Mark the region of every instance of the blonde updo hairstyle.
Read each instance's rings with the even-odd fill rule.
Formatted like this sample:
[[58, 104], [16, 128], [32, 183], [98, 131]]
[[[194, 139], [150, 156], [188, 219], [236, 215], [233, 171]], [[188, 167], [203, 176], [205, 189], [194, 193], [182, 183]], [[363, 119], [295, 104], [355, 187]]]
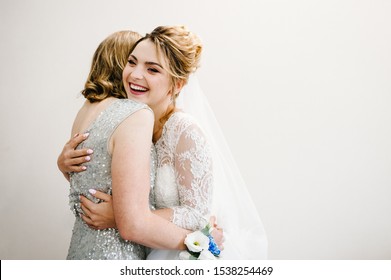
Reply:
[[172, 86], [171, 90], [172, 98], [172, 102], [165, 115], [160, 118], [160, 122], [164, 124], [175, 110], [175, 101], [179, 93], [180, 92], [175, 92], [175, 86], [179, 83], [186, 84], [191, 74], [196, 71], [199, 66], [202, 49], [202, 45], [200, 40], [196, 35], [192, 33], [184, 26], [159, 26], [136, 43], [133, 49], [136, 47], [139, 42], [147, 39], [153, 42], [157, 50], [159, 56], [161, 54], [166, 60], [168, 66], [167, 70], [171, 77], [171, 82]]
[[94, 54], [89, 75], [82, 91], [83, 96], [92, 103], [101, 101], [108, 97], [114, 97], [122, 99], [126, 99], [127, 95], [124, 88], [122, 80], [122, 72], [127, 62], [131, 50], [135, 44], [141, 37], [138, 33], [131, 31], [120, 31], [112, 34], [100, 43]]

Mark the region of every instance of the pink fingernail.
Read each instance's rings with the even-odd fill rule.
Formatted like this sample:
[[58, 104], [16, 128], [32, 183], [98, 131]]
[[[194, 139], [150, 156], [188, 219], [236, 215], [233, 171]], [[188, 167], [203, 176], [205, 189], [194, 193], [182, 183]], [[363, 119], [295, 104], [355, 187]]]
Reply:
[[87, 138], [89, 135], [89, 133], [84, 133], [83, 136], [85, 138]]
[[92, 149], [88, 149], [87, 152], [88, 154], [92, 154], [93, 152], [93, 150]]
[[85, 160], [89, 161], [91, 159], [90, 156], [86, 156], [85, 159]]
[[94, 195], [95, 193], [96, 195], [96, 190], [94, 189], [89, 189], [89, 192]]
[[83, 169], [81, 170], [86, 170], [88, 168], [85, 166], [80, 167]]

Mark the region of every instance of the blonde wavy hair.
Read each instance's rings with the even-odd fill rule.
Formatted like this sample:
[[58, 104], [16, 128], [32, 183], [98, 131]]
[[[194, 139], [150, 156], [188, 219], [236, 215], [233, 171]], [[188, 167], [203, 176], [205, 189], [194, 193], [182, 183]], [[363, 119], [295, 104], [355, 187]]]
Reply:
[[135, 44], [141, 37], [137, 32], [129, 31], [121, 31], [113, 33], [102, 42], [100, 44], [94, 54], [89, 75], [82, 91], [83, 96], [91, 102], [98, 102], [108, 97], [114, 97], [122, 99], [126, 99], [127, 95], [123, 86], [122, 79], [122, 72], [127, 62], [130, 53]]
[[172, 91], [172, 102], [164, 116], [160, 118], [160, 122], [164, 124], [175, 110], [175, 100], [178, 94], [174, 92], [175, 85], [180, 82], [184, 85], [186, 84], [190, 75], [191, 74], [196, 71], [200, 64], [200, 61], [202, 49], [202, 44], [199, 38], [195, 34], [191, 32], [184, 26], [159, 26], [153, 30], [153, 31], [142, 38], [135, 44], [131, 51], [131, 53], [140, 41], [149, 40], [154, 43], [155, 46], [159, 55], [161, 54], [166, 60], [168, 66], [167, 70], [171, 77]]

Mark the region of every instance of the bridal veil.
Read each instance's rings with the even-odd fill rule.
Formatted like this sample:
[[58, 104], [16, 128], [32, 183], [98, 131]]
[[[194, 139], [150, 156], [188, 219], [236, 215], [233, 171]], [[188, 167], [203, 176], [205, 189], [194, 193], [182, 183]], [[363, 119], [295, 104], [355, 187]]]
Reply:
[[182, 90], [177, 100], [177, 107], [192, 115], [198, 122], [205, 134], [211, 146], [213, 161], [213, 173], [214, 181], [212, 207], [212, 215], [216, 215], [218, 225], [223, 228], [225, 237], [224, 248], [221, 255], [223, 259], [267, 259], [267, 239], [263, 225], [253, 201], [252, 200], [245, 183], [233, 158], [219, 125], [195, 75], [191, 75], [187, 83]]

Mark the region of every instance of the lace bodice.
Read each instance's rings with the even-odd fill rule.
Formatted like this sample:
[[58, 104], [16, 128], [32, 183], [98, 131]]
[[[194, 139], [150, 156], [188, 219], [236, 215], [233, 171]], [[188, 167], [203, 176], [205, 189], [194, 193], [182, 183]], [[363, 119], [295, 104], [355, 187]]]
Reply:
[[156, 181], [154, 191], [155, 208], [171, 208], [173, 212], [172, 222], [181, 227], [191, 230], [196, 230], [204, 227], [207, 222], [206, 215], [210, 213], [211, 205], [213, 177], [212, 174], [212, 161], [209, 146], [202, 131], [195, 121], [191, 116], [181, 112], [175, 112], [166, 123], [163, 129], [162, 135], [155, 145], [157, 154], [157, 166]]

